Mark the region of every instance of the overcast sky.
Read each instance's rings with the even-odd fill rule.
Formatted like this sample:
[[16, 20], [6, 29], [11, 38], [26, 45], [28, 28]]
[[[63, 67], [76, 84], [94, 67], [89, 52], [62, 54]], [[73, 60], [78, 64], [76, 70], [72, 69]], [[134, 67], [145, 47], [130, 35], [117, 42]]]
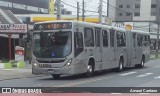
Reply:
[[[95, 11], [95, 12], [88, 12], [88, 11], [86, 11], [85, 15], [98, 15], [97, 11], [98, 12], [99, 0], [84, 0], [85, 1], [85, 9], [90, 11]], [[69, 5], [73, 5], [73, 6], [77, 7], [77, 2], [79, 2], [80, 5], [80, 7], [82, 9], [82, 2], [83, 0], [62, 0], [63, 1], [62, 4], [64, 4], [64, 7], [67, 8], [68, 11], [72, 11], [72, 14], [75, 15], [77, 14], [77, 9], [70, 6]], [[106, 3], [103, 3], [103, 15], [106, 15], [107, 14], [107, 4]], [[69, 4], [69, 5], [64, 4], [63, 2], [67, 3], [67, 4]], [[80, 16], [82, 14], [82, 11], [80, 11], [81, 13], [80, 13]], [[107, 0], [104, 0], [105, 2], [107, 2]]]

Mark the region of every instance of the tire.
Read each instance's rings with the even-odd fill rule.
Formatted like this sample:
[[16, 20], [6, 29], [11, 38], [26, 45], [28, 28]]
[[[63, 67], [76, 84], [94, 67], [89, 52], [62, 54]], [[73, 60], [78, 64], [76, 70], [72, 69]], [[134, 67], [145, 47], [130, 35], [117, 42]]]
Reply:
[[52, 77], [56, 79], [59, 79], [60, 77], [60, 75], [58, 74], [52, 74]]
[[123, 60], [121, 58], [119, 62], [119, 67], [117, 69], [118, 73], [119, 72], [123, 71], [124, 66], [123, 65]]
[[138, 64], [134, 66], [137, 68], [143, 68], [144, 66], [145, 61], [144, 56], [141, 61], [141, 64]]
[[87, 71], [85, 75], [87, 76], [85, 77], [89, 77], [93, 76], [94, 71], [94, 67], [93, 64], [88, 64], [87, 69]]

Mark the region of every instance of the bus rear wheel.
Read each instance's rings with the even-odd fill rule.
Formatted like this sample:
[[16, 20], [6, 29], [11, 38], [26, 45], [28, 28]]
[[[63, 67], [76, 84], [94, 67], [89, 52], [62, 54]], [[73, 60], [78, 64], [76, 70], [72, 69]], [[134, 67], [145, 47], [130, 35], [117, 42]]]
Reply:
[[123, 71], [124, 66], [123, 65], [123, 59], [120, 59], [119, 63], [119, 67], [117, 69], [118, 73], [119, 72]]
[[141, 64], [138, 64], [134, 66], [137, 68], [143, 68], [144, 66], [145, 61], [144, 56], [141, 61]]
[[56, 79], [59, 79], [60, 77], [60, 75], [58, 74], [52, 74], [52, 77]]

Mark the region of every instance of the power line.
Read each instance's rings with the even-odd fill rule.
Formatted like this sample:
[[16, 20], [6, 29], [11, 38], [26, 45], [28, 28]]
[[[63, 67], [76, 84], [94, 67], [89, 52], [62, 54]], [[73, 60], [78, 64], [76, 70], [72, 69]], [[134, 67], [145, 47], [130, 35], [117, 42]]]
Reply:
[[[63, 1], [61, 1], [62, 3], [68, 5], [69, 6], [77, 9], [77, 7], [66, 3]], [[87, 12], [92, 12], [99, 13], [97, 11], [85, 10]], [[79, 9], [82, 10], [82, 8]]]

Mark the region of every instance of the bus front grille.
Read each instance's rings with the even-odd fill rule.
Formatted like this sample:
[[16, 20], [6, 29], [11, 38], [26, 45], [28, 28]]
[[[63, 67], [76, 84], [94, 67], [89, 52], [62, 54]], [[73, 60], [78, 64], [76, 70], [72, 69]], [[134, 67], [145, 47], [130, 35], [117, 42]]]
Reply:
[[51, 64], [39, 64], [39, 67], [44, 68], [51, 68]]

